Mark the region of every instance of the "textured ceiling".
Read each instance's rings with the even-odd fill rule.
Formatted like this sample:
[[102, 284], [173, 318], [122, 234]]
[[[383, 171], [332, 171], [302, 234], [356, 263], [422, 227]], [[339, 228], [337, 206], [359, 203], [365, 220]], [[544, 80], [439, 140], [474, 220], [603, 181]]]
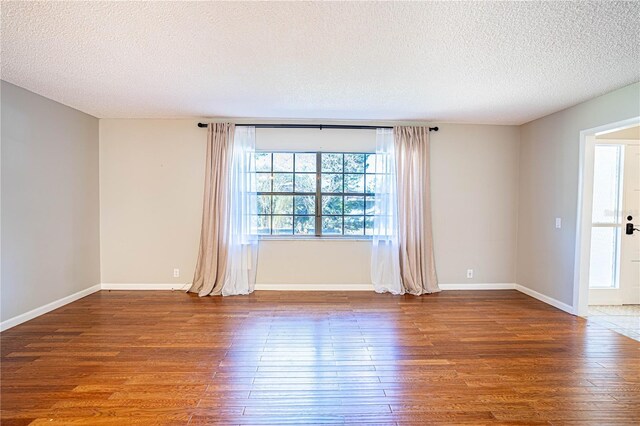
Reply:
[[135, 2], [2, 2], [2, 79], [98, 117], [222, 117], [408, 120], [519, 124], [640, 80], [640, 2], [617, 2], [399, 3], [389, 2], [289, 3]]

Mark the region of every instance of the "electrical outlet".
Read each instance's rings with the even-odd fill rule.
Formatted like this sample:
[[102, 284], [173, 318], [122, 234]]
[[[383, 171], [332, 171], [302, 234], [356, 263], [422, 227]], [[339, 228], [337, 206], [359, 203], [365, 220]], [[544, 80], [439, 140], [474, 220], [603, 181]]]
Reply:
[[174, 268], [173, 271], [173, 277], [176, 278], [180, 277], [180, 270], [178, 268]]
[[468, 269], [467, 272], [466, 277], [470, 279], [471, 278], [473, 278], [473, 273], [474, 273], [473, 269]]
[[555, 218], [555, 227], [556, 229], [560, 229], [561, 227], [561, 218]]

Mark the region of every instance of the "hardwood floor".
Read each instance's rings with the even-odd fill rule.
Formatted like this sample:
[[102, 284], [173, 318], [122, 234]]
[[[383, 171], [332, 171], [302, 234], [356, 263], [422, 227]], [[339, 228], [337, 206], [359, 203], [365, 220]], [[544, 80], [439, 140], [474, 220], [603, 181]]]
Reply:
[[640, 424], [640, 343], [599, 326], [562, 312], [515, 291], [453, 291], [422, 297], [381, 295], [366, 292], [258, 292], [250, 296], [202, 298], [178, 292], [99, 292], [1, 334], [1, 425], [44, 424], [128, 425], [277, 424], [509, 424], [568, 424], [583, 425]]

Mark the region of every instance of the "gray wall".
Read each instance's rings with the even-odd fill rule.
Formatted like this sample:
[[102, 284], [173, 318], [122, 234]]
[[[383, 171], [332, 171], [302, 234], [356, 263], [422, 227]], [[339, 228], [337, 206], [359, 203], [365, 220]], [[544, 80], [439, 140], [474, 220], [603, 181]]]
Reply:
[[[579, 131], [640, 115], [640, 83], [635, 84], [520, 126], [442, 125], [442, 132], [433, 137], [433, 184], [434, 228], [438, 267], [442, 283], [514, 282], [571, 305], [578, 184]], [[2, 81], [2, 247], [1, 320], [5, 320], [100, 283], [98, 119]], [[103, 120], [103, 196], [109, 198], [102, 229], [103, 245], [118, 240], [128, 227], [113, 222], [112, 209], [128, 206], [137, 198], [121, 199], [127, 188], [136, 187], [144, 164], [136, 161], [128, 175], [126, 159], [138, 158], [130, 150], [140, 148], [149, 167], [163, 179], [152, 179], [158, 193], [166, 193], [167, 182], [174, 182], [177, 173], [196, 188], [201, 187], [199, 155], [204, 138], [192, 121]], [[103, 266], [104, 282], [171, 282], [170, 269], [177, 266], [185, 273], [178, 281], [189, 282], [197, 226], [185, 233], [186, 248], [182, 252], [134, 273], [113, 262], [119, 251], [110, 249]], [[165, 153], [158, 141], [174, 128], [183, 131]], [[189, 191], [195, 208], [191, 218], [199, 218], [201, 189]], [[168, 241], [175, 241], [175, 221], [169, 220], [157, 229], [174, 229]], [[147, 238], [129, 236], [123, 240], [137, 242], [143, 254]], [[477, 269], [473, 280], [464, 279], [465, 268]], [[563, 219], [562, 229], [554, 229], [555, 216]], [[151, 137], [149, 129], [162, 130], [160, 136]], [[464, 235], [457, 235], [461, 222], [466, 225]], [[126, 265], [141, 266], [129, 257]], [[180, 154], [187, 146], [191, 155]], [[176, 169], [176, 156], [183, 160]]]
[[[635, 83], [610, 93], [528, 123], [520, 127], [520, 169], [518, 222], [517, 283], [568, 304], [573, 305], [573, 291], [579, 163], [579, 137], [582, 130], [640, 116], [640, 83]], [[555, 217], [562, 218], [562, 229], [555, 229]]]
[[98, 151], [98, 119], [3, 81], [1, 85], [1, 203], [2, 207], [1, 228], [1, 321], [6, 320], [100, 283]]

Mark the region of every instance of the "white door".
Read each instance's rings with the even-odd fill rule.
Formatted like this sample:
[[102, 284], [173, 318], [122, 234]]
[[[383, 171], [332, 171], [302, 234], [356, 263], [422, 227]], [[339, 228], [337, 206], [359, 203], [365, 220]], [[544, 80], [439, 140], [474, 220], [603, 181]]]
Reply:
[[623, 221], [624, 227], [621, 240], [620, 273], [620, 284], [622, 304], [640, 304], [640, 231], [633, 231], [632, 235], [626, 232], [627, 227], [640, 229], [640, 145], [637, 141], [625, 144], [625, 163], [623, 191]]
[[640, 304], [640, 231], [634, 231], [632, 235], [626, 233], [627, 224], [632, 223], [635, 228], [640, 228], [640, 142], [615, 140], [609, 141], [597, 140], [594, 156], [594, 177], [590, 260], [589, 283], [589, 305], [602, 305]]

